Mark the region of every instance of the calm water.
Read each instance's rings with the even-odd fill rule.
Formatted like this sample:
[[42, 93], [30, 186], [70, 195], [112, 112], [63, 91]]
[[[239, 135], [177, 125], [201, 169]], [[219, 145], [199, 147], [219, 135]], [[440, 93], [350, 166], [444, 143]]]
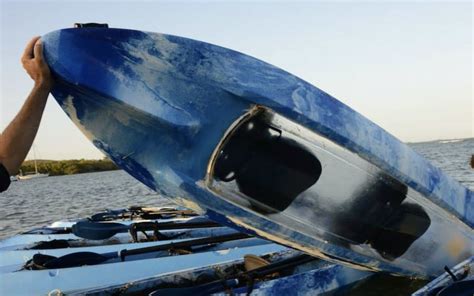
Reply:
[[[13, 182], [8, 191], [0, 194], [0, 239], [35, 227], [66, 218], [84, 217], [106, 208], [120, 208], [135, 205], [143, 205], [156, 206], [170, 203], [168, 202], [122, 171], [114, 171], [68, 176], [61, 176], [27, 181]], [[469, 162], [471, 156], [474, 152], [474, 138], [461, 140], [443, 141], [410, 144], [416, 151], [423, 155], [451, 176], [472, 190], [474, 190], [474, 169], [470, 168]], [[360, 284], [361, 295], [406, 295], [415, 290], [425, 282], [395, 277], [389, 277], [381, 275]]]
[[123, 171], [111, 171], [107, 172], [91, 173], [68, 176], [60, 176], [13, 182], [8, 190], [0, 194], [0, 239], [29, 229], [67, 218], [75, 218], [84, 217], [106, 208], [121, 208], [133, 205], [160, 205], [168, 202], [131, 177]]

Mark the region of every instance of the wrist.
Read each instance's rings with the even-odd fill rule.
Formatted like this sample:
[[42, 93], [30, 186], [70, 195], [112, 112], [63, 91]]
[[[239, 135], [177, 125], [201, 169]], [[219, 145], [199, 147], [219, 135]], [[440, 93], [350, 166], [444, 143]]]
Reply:
[[34, 89], [36, 89], [49, 92], [51, 90], [52, 86], [52, 81], [48, 79], [39, 79], [35, 81]]

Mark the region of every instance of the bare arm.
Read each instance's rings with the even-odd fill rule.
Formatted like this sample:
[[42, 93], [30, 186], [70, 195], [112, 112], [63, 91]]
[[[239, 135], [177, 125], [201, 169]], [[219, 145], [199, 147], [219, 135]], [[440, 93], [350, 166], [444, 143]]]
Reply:
[[41, 119], [53, 81], [48, 67], [43, 58], [42, 44], [38, 36], [29, 41], [21, 60], [23, 66], [27, 72], [34, 81], [34, 86], [20, 111], [0, 136], [0, 161], [10, 174], [16, 173], [24, 160], [30, 149], [39, 127]]

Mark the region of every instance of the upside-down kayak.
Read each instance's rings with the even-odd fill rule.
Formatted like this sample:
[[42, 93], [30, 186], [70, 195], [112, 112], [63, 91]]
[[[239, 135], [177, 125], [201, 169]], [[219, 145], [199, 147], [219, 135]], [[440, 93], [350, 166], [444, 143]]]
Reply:
[[216, 221], [332, 261], [358, 267], [429, 278], [439, 275], [445, 265], [451, 266], [474, 254], [474, 194], [434, 166], [407, 146], [361, 115], [324, 92], [289, 73], [249, 56], [211, 44], [180, 37], [132, 30], [100, 28], [82, 28], [55, 31], [43, 37], [46, 58], [56, 78], [53, 95], [70, 118], [92, 142], [131, 175], [163, 195]]

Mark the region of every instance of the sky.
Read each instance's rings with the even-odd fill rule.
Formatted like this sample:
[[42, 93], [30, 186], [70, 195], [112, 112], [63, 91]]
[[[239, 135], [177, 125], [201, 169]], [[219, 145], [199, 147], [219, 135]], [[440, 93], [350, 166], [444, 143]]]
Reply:
[[[474, 137], [473, 66], [473, 31], [472, 26], [473, 4], [469, 2], [356, 2], [283, 2], [261, 1], [230, 2], [86, 1], [13, 1], [1, 0], [0, 105], [0, 130], [4, 129], [19, 110], [34, 84], [23, 70], [19, 61], [24, 48], [30, 38], [63, 28], [72, 27], [75, 22], [89, 22], [108, 23], [110, 27], [134, 29], [171, 34], [200, 40], [237, 50], [263, 60], [292, 73], [327, 92], [365, 116], [401, 140], [407, 142], [417, 142], [441, 139]], [[70, 121], [51, 95], [34, 145], [37, 159], [96, 159], [104, 157]]]

